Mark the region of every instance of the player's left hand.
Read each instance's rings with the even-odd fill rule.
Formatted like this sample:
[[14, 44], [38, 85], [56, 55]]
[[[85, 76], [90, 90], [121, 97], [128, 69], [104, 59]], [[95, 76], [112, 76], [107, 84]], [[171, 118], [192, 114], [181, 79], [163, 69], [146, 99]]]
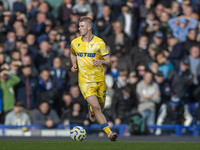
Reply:
[[98, 67], [96, 66], [101, 66], [103, 62], [102, 60], [94, 59], [93, 62], [93, 66]]

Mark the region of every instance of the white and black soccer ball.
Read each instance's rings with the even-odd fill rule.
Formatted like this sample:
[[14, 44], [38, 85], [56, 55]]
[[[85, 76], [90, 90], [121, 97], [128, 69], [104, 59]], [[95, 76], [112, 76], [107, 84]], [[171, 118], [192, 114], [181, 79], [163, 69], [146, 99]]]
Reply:
[[75, 126], [70, 132], [71, 136], [71, 139], [75, 141], [84, 141], [86, 137], [86, 131], [83, 127], [79, 126]]

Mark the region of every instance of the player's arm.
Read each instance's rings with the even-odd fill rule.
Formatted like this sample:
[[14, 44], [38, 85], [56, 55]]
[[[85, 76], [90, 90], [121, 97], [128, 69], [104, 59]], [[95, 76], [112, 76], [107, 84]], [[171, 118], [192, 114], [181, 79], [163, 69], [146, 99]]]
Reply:
[[110, 67], [111, 65], [111, 60], [108, 49], [107, 50], [106, 45], [102, 40], [99, 45], [100, 47], [100, 52], [104, 59], [102, 60], [98, 60], [94, 59], [93, 61], [93, 65], [96, 66], [104, 65]]
[[111, 66], [111, 62], [110, 55], [105, 56], [104, 57], [103, 56], [104, 60], [98, 60], [94, 59], [93, 62], [94, 67], [95, 66], [99, 66], [104, 65], [110, 67]]
[[70, 56], [71, 58], [72, 66], [71, 70], [72, 72], [76, 72], [78, 70], [77, 63], [77, 58], [76, 54], [75, 54], [71, 52]]

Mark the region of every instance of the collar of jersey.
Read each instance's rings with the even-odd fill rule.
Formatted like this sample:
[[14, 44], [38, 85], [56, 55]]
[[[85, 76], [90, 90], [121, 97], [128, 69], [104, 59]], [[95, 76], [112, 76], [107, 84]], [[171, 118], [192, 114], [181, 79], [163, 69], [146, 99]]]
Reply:
[[[94, 35], [93, 35], [89, 42], [93, 40], [92, 39], [94, 38]], [[82, 39], [82, 38], [81, 36], [81, 40], [84, 42]]]

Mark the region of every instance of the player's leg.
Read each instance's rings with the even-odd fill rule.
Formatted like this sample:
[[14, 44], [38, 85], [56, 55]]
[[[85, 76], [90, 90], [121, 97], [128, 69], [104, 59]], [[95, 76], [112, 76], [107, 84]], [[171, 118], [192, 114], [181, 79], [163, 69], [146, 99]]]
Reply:
[[102, 112], [102, 111], [101, 106], [104, 107], [102, 106], [104, 106], [101, 102], [101, 104], [100, 106], [100, 104], [96, 96], [94, 95], [87, 97], [86, 101], [87, 99], [87, 101], [90, 105], [95, 114], [95, 116], [98, 122], [101, 126], [101, 127], [108, 136], [109, 137], [111, 141], [116, 141], [116, 139], [118, 136], [117, 134], [112, 132], [103, 113]]
[[102, 124], [106, 122], [106, 120], [101, 110], [101, 107], [98, 101], [97, 96], [93, 95], [86, 98], [86, 99], [89, 104], [92, 108], [92, 110], [95, 114], [95, 116], [99, 124]]
[[[89, 118], [91, 122], [95, 122], [96, 121], [95, 114], [91, 106], [89, 105], [91, 104], [88, 104]], [[105, 103], [99, 103], [101, 108], [102, 113], [103, 112]]]

